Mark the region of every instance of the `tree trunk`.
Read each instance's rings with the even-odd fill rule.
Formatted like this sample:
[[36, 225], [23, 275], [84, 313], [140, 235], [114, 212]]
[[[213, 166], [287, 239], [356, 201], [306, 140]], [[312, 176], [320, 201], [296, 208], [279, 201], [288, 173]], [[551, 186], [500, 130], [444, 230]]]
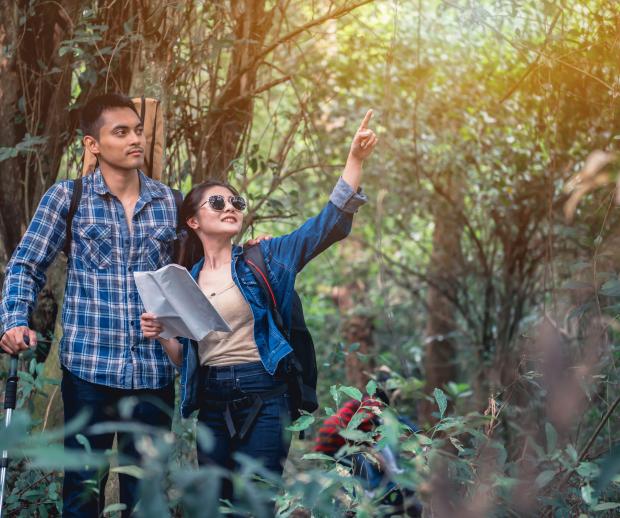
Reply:
[[[20, 240], [44, 192], [56, 181], [61, 161], [67, 145], [73, 138], [78, 119], [69, 109], [72, 98], [72, 79], [75, 63], [74, 52], [59, 53], [60, 48], [72, 40], [76, 28], [85, 23], [82, 18], [84, 2], [79, 0], [66, 0], [54, 2], [20, 0], [0, 3], [0, 74], [3, 79], [3, 86], [0, 90], [0, 116], [4, 122], [0, 128], [0, 148], [9, 148], [14, 156], [0, 162], [0, 204], [2, 211], [0, 218], [1, 263], [5, 265]], [[124, 3], [99, 0], [93, 25], [103, 25], [107, 27], [99, 48], [116, 48], [106, 64], [104, 54], [84, 58], [86, 70], [79, 79], [82, 93], [76, 103], [79, 107], [90, 95], [110, 89], [127, 88], [128, 52], [116, 43], [123, 40], [125, 27], [122, 21], [126, 12]], [[49, 282], [40, 293], [36, 309], [31, 319], [31, 326], [44, 337], [37, 351], [37, 357], [41, 362], [47, 356], [64, 284], [64, 260], [59, 260], [49, 270], [48, 275]], [[79, 169], [79, 164], [69, 163], [67, 176], [75, 176]]]
[[[424, 365], [426, 379], [425, 392], [430, 396], [435, 388], [442, 388], [447, 382], [455, 380], [457, 375], [456, 360], [456, 341], [454, 335], [457, 329], [455, 302], [457, 295], [458, 275], [462, 268], [461, 238], [463, 230], [463, 222], [446, 202], [438, 202], [434, 216], [433, 248], [427, 272], [428, 282], [427, 304], [428, 318], [425, 332], [426, 338]], [[431, 423], [437, 421], [431, 414], [438, 409], [435, 403], [426, 400], [421, 402], [419, 410], [422, 421]], [[454, 197], [460, 200], [460, 192]]]
[[273, 11], [265, 11], [265, 0], [232, 0], [231, 5], [236, 42], [232, 54], [223, 89], [210, 107], [204, 126], [206, 133], [199, 136], [195, 143], [197, 162], [197, 171], [196, 180], [201, 181], [209, 177], [225, 180], [234, 159], [238, 157], [244, 136], [252, 120], [254, 91], [256, 87], [256, 73], [261, 61], [256, 59], [262, 48], [273, 19]]
[[[342, 339], [348, 351], [345, 360], [345, 374], [346, 384], [364, 390], [374, 368], [372, 353], [374, 349], [374, 341], [373, 336], [374, 326], [372, 317], [356, 310], [364, 307], [363, 297], [367, 290], [362, 280], [343, 286], [334, 287], [332, 292], [333, 298], [338, 307], [342, 319], [341, 328]], [[357, 349], [351, 350], [351, 344], [358, 344]], [[363, 360], [360, 355], [368, 356], [368, 361]]]

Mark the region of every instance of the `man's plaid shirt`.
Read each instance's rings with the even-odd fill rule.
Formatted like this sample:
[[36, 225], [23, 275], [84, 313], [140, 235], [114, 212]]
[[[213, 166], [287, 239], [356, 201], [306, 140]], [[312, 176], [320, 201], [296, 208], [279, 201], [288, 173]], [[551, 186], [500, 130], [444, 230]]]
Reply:
[[[173, 379], [174, 370], [158, 341], [144, 338], [140, 329], [140, 314], [144, 311], [133, 277], [133, 271], [155, 270], [170, 263], [176, 234], [177, 210], [172, 190], [140, 173], [140, 194], [136, 204], [130, 233], [122, 204], [108, 189], [101, 172], [97, 171], [83, 179], [83, 194], [73, 220], [71, 248], [67, 266], [67, 277], [62, 314], [63, 336], [60, 345], [61, 362], [70, 372], [87, 381], [111, 387], [127, 389], [158, 388], [168, 385]], [[3, 331], [16, 326], [27, 326], [39, 291], [45, 283], [45, 271], [65, 245], [67, 216], [73, 188], [72, 181], [64, 181], [54, 185], [45, 193], [28, 228], [7, 267], [0, 312]]]

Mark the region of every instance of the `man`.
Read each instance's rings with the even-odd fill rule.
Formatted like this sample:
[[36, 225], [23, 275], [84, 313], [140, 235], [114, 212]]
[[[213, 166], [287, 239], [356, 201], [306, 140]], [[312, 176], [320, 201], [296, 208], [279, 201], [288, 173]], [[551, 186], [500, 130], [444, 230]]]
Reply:
[[[174, 245], [177, 211], [174, 196], [170, 188], [145, 176], [140, 170], [144, 162], [145, 140], [142, 123], [131, 100], [119, 94], [108, 94], [91, 99], [82, 110], [81, 119], [84, 146], [97, 157], [99, 166], [94, 173], [83, 179], [83, 192], [73, 220], [62, 317], [63, 335], [60, 345], [60, 359], [63, 371], [62, 392], [66, 423], [85, 410], [90, 414], [89, 424], [121, 420], [116, 407], [123, 397], [135, 396], [137, 403], [133, 409], [133, 420], [148, 425], [170, 428], [172, 413], [163, 411], [154, 399], [172, 409], [174, 402], [173, 369], [160, 345], [142, 336], [139, 323], [143, 308], [133, 278], [133, 271], [155, 270], [170, 263]], [[36, 345], [36, 333], [29, 328], [29, 320], [38, 292], [45, 282], [45, 271], [65, 245], [67, 216], [73, 191], [72, 181], [63, 181], [52, 186], [44, 195], [30, 225], [7, 266], [0, 313], [3, 336], [0, 345], [8, 353], [17, 353], [25, 349]], [[84, 481], [98, 477], [95, 471], [85, 470], [65, 472], [63, 492], [63, 516], [98, 517], [102, 511], [106, 474], [99, 482], [98, 491], [85, 491]], [[137, 500], [137, 479], [120, 474], [120, 499], [127, 507], [122, 516], [129, 516]], [[114, 434], [90, 435], [85, 433], [93, 450], [105, 450], [112, 446]], [[124, 433], [117, 433], [120, 453], [136, 459], [138, 455], [132, 438]], [[65, 438], [65, 448], [82, 448], [75, 436]]]

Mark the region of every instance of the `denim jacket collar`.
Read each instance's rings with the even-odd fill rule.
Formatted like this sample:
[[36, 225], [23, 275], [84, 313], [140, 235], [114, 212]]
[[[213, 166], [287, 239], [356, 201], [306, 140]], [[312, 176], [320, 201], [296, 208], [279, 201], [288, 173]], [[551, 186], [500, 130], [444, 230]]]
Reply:
[[[200, 271], [203, 266], [205, 261], [205, 257], [203, 256], [193, 265], [190, 271], [191, 276], [197, 281]], [[241, 256], [243, 253], [243, 247], [239, 245], [232, 245], [232, 260], [235, 261], [237, 257]]]

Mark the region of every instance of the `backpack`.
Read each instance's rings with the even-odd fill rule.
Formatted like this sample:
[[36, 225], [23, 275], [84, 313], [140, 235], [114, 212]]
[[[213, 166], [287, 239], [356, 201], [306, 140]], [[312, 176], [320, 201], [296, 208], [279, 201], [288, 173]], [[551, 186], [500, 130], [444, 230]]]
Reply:
[[[164, 152], [164, 133], [163, 114], [160, 108], [160, 101], [153, 98], [146, 98], [143, 96], [132, 100], [139, 114], [144, 126], [144, 133], [146, 140], [144, 172], [150, 177], [156, 180], [160, 181], [162, 177]], [[95, 170], [97, 163], [96, 157], [86, 149], [83, 156], [82, 175], [87, 175]]]
[[246, 262], [250, 267], [260, 287], [266, 295], [271, 313], [278, 329], [291, 345], [293, 351], [283, 359], [285, 372], [289, 381], [289, 392], [292, 404], [292, 418], [295, 419], [301, 415], [301, 411], [308, 412], [313, 412], [319, 407], [316, 390], [317, 384], [317, 368], [315, 348], [311, 335], [306, 325], [301, 301], [298, 293], [294, 291], [293, 296], [291, 320], [291, 329], [286, 329], [268, 278], [268, 274], [260, 245], [255, 245], [244, 249], [243, 255]]

